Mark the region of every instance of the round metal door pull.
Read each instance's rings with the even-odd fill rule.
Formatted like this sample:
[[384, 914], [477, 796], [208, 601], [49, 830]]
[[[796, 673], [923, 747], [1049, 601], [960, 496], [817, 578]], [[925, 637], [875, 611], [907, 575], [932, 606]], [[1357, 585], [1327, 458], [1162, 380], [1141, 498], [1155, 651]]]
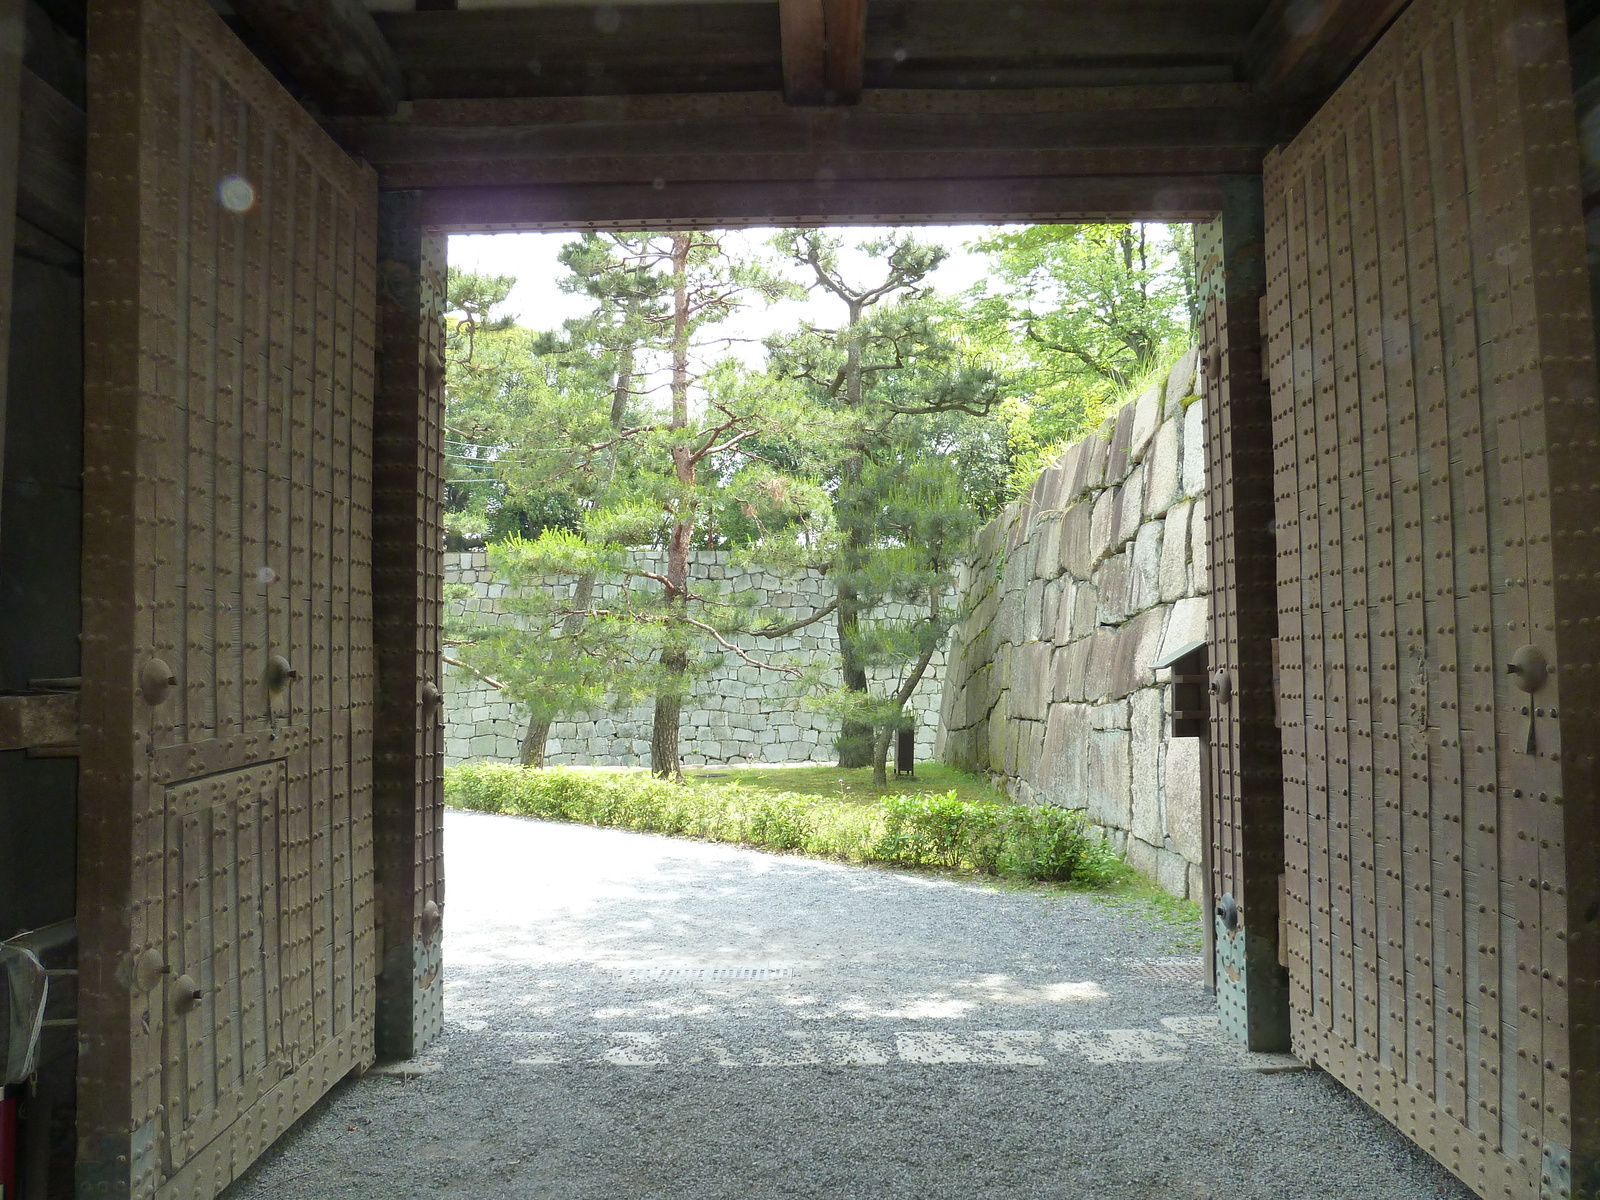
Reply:
[[151, 947], [139, 955], [136, 961], [136, 981], [141, 991], [150, 991], [169, 970], [160, 952]]
[[1530, 694], [1539, 691], [1548, 679], [1548, 662], [1543, 652], [1533, 645], [1524, 645], [1514, 652], [1511, 662], [1507, 664], [1507, 672], [1514, 677], [1513, 682], [1518, 689]]
[[140, 672], [139, 692], [145, 702], [153, 706], [161, 704], [166, 698], [171, 688], [175, 687], [178, 681], [174, 671], [164, 660], [153, 658], [146, 662]]
[[276, 694], [284, 690], [291, 681], [298, 678], [298, 673], [286, 657], [275, 655], [269, 659], [264, 675], [264, 682], [269, 693]]
[[1219, 704], [1226, 705], [1231, 701], [1232, 689], [1231, 673], [1225, 668], [1219, 668], [1215, 671], [1210, 687], [1210, 691], [1216, 698]]
[[185, 974], [178, 977], [173, 984], [173, 1008], [180, 1013], [186, 1013], [195, 1009], [204, 991], [191, 976]]

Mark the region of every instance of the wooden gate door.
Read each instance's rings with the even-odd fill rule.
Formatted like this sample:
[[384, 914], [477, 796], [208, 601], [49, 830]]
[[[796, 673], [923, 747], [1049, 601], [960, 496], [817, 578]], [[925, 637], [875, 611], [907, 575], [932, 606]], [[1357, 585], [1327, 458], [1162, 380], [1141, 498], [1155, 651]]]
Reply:
[[1268, 160], [1266, 179], [1268, 353], [1275, 425], [1285, 792], [1286, 922], [1293, 1048], [1343, 1081], [1485, 1197], [1596, 1196], [1596, 1066], [1596, 673], [1600, 612], [1600, 462], [1593, 341], [1563, 5], [1558, 0], [1416, 0], [1296, 142]]
[[212, 1197], [346, 1072], [372, 1060], [375, 958], [372, 823], [371, 485], [376, 191], [371, 171], [347, 159], [199, 0], [109, 0], [90, 4], [90, 184], [86, 246], [85, 609], [80, 858], [81, 1013], [79, 1194], [85, 1197]]

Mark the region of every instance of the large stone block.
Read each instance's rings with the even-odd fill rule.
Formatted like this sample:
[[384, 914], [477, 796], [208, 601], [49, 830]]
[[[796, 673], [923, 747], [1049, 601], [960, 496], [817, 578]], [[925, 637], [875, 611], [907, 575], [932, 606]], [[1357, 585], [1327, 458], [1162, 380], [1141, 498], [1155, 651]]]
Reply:
[[1102, 487], [1105, 481], [1106, 464], [1110, 445], [1108, 433], [1102, 425], [1102, 430], [1087, 436], [1077, 446], [1080, 456], [1076, 461], [1074, 473], [1064, 486], [1064, 499], [1069, 501], [1081, 497], [1090, 490]]
[[1144, 486], [1144, 515], [1149, 518], [1162, 516], [1178, 498], [1181, 490], [1180, 451], [1180, 427], [1177, 421], [1166, 421], [1159, 426], [1152, 441], [1152, 447], [1147, 459]]
[[1115, 555], [1103, 561], [1096, 569], [1093, 576], [1093, 583], [1098, 592], [1097, 620], [1100, 625], [1118, 625], [1125, 619], [1128, 593], [1128, 555], [1124, 553]]
[[1208, 597], [1196, 596], [1178, 600], [1172, 607], [1163, 638], [1153, 661], [1163, 659], [1176, 652], [1181, 647], [1207, 638]]
[[1128, 611], [1139, 612], [1158, 604], [1161, 598], [1160, 575], [1164, 528], [1163, 522], [1151, 521], [1141, 526], [1129, 552]]
[[1157, 381], [1149, 386], [1131, 406], [1134, 410], [1134, 418], [1130, 432], [1129, 453], [1131, 461], [1138, 462], [1144, 459], [1160, 421], [1164, 396], [1164, 381]]
[[1089, 646], [1087, 667], [1080, 696], [1089, 702], [1098, 703], [1116, 697], [1125, 696], [1130, 689], [1124, 688], [1119, 692], [1113, 690], [1116, 685], [1114, 676], [1122, 630], [1115, 628], [1099, 627], [1088, 641]]
[[1064, 506], [1070, 503], [1077, 495], [1076, 482], [1082, 470], [1081, 461], [1086, 442], [1082, 440], [1070, 445], [1055, 461], [1054, 467], [1059, 470], [1060, 486], [1056, 502], [1058, 506]]
[[1092, 512], [1090, 530], [1090, 563], [1097, 563], [1109, 554], [1117, 542], [1118, 527], [1120, 520], [1120, 487], [1112, 487], [1101, 492], [1095, 501]]
[[1126, 830], [1131, 821], [1131, 783], [1129, 759], [1129, 733], [1121, 730], [1103, 730], [1090, 733], [1088, 772], [1085, 806], [1091, 818], [1106, 826]]
[[1033, 490], [1033, 494], [1036, 514], [1043, 514], [1060, 508], [1063, 474], [1062, 464], [1059, 459], [1042, 473]]
[[1046, 582], [1040, 578], [1031, 581], [1023, 593], [1019, 626], [1019, 635], [1022, 642], [1038, 641], [1043, 635], [1043, 611]]
[[1199, 863], [1202, 856], [1202, 841], [1205, 835], [1201, 822], [1201, 766], [1200, 741], [1196, 738], [1173, 738], [1168, 741], [1163, 767], [1162, 782], [1165, 833], [1178, 853], [1190, 862]]
[[1089, 735], [1088, 710], [1087, 706], [1072, 704], [1054, 704], [1050, 709], [1041, 755], [1038, 788], [1045, 798], [1054, 803], [1070, 807], [1083, 807], [1087, 781], [1087, 743]]
[[1060, 524], [1059, 539], [1059, 566], [1077, 579], [1086, 579], [1095, 562], [1094, 543], [1091, 533], [1094, 505], [1086, 499], [1072, 504], [1064, 511]]
[[1075, 640], [1091, 636], [1098, 626], [1098, 589], [1091, 583], [1084, 583], [1079, 585], [1075, 598], [1072, 617], [1071, 638]]
[[1151, 881], [1155, 881], [1159, 871], [1159, 851], [1154, 847], [1138, 839], [1129, 837], [1124, 852], [1127, 861], [1134, 869]]
[[1204, 428], [1204, 401], [1195, 401], [1185, 408], [1181, 416], [1183, 434], [1182, 459], [1182, 488], [1185, 495], [1199, 496], [1205, 489], [1206, 455]]
[[1155, 880], [1162, 889], [1172, 895], [1181, 899], [1194, 897], [1188, 896], [1189, 864], [1184, 858], [1168, 850], [1158, 850]]
[[1136, 688], [1151, 685], [1154, 681], [1153, 663], [1160, 647], [1168, 613], [1168, 609], [1157, 607], [1148, 610], [1131, 619], [1115, 632], [1104, 676], [1096, 676], [1097, 663], [1091, 662], [1091, 691], [1100, 677], [1104, 679], [1105, 695], [1118, 697], [1129, 695]]
[[1086, 699], [1086, 683], [1094, 639], [1084, 638], [1056, 650], [1051, 661], [1055, 681], [1053, 696], [1054, 701], [1082, 701]]
[[1131, 472], [1119, 493], [1116, 512], [1116, 531], [1114, 545], [1124, 544], [1135, 536], [1142, 521], [1142, 500], [1145, 484], [1146, 468], [1142, 463]]
[[1191, 570], [1191, 590], [1197, 594], [1209, 592], [1209, 547], [1207, 536], [1206, 503], [1203, 497], [1195, 503], [1191, 516], [1190, 550]]
[[1054, 623], [1046, 626], [1049, 636], [1057, 645], [1067, 645], [1072, 639], [1071, 632], [1074, 608], [1079, 590], [1084, 586], [1070, 577], [1064, 576], [1054, 582], [1055, 592], [1053, 601], [1047, 597], [1047, 616], [1051, 615], [1053, 606]]
[[1169, 415], [1176, 413], [1185, 397], [1194, 393], [1194, 388], [1199, 346], [1195, 345], [1189, 348], [1169, 372], [1166, 380], [1164, 414]]
[[1189, 592], [1189, 531], [1193, 501], [1183, 501], [1168, 510], [1165, 520], [1159, 571], [1159, 592], [1162, 602], [1176, 601]]
[[1059, 577], [1044, 584], [1042, 596], [1040, 626], [1042, 639], [1050, 641], [1062, 641], [1057, 636], [1061, 603], [1064, 594], [1072, 584], [1071, 579], [1064, 577]]
[[1054, 648], [1050, 642], [1036, 641], [1014, 649], [1011, 657], [1010, 691], [1011, 712], [1014, 719], [1043, 721], [1052, 691], [1051, 658]]
[[1060, 526], [1060, 514], [1054, 511], [1038, 518], [1030, 538], [1030, 564], [1035, 578], [1044, 579], [1053, 578], [1060, 570], [1059, 554]]
[[1120, 483], [1135, 463], [1129, 455], [1132, 438], [1136, 404], [1126, 404], [1111, 419], [1112, 425], [1104, 470], [1104, 483], [1108, 485]]
[[1046, 722], [1042, 721], [1027, 721], [1019, 732], [1017, 775], [1032, 788], [1037, 788], [1041, 782], [1041, 775], [1044, 770], [1044, 747], [1047, 731]]
[[1116, 699], [1094, 705], [1090, 709], [1090, 720], [1091, 728], [1098, 730], [1120, 729], [1128, 731], [1131, 727], [1131, 712], [1130, 701], [1126, 699]]
[[1147, 687], [1135, 691], [1130, 699], [1132, 832], [1134, 836], [1155, 845], [1163, 845], [1164, 832], [1160, 778], [1160, 762], [1163, 743], [1163, 688]]

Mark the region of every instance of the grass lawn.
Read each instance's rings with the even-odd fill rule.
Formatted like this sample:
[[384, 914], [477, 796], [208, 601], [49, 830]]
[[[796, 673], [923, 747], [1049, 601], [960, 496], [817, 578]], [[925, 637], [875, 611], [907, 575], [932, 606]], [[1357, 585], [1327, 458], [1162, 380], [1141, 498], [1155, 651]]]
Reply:
[[844, 769], [833, 766], [718, 766], [685, 768], [684, 775], [690, 782], [716, 785], [736, 784], [748, 790], [775, 793], [795, 793], [866, 804], [883, 796], [955, 792], [960, 800], [978, 803], [1008, 804], [1010, 799], [981, 778], [939, 763], [918, 763], [914, 778], [896, 779], [891, 775], [885, 788], [873, 785], [871, 767]]

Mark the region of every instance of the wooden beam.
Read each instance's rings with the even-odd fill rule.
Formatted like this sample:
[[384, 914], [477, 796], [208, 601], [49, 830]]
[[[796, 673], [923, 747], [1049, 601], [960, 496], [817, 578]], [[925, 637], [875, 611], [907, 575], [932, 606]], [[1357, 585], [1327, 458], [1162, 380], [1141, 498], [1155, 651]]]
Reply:
[[20, 146], [23, 58], [26, 41], [26, 5], [23, 0], [0, 0], [0, 482], [3, 478], [8, 369], [13, 307], [13, 265], [16, 230], [16, 204], [20, 163]]
[[866, 0], [779, 0], [785, 99], [790, 105], [853, 105], [860, 100], [863, 83], [866, 22]]
[[1222, 178], [1148, 175], [1055, 178], [764, 181], [732, 180], [655, 187], [652, 183], [549, 186], [440, 188], [421, 192], [421, 220], [429, 229], [444, 232], [712, 227], [838, 224], [924, 224], [1135, 220], [1207, 220], [1221, 209]]
[[307, 94], [329, 112], [386, 115], [395, 111], [402, 90], [401, 70], [391, 48], [360, 0], [232, 0], [234, 11]]
[[824, 0], [825, 29], [825, 102], [851, 106], [859, 101], [863, 86], [866, 18], [866, 0]]
[[1310, 5], [1303, 0], [1274, 0], [1249, 37], [1242, 56], [1243, 73], [1262, 94], [1320, 99], [1331, 92], [1408, 4], [1410, 0], [1328, 0]]
[[346, 120], [335, 125], [342, 144], [375, 166], [386, 189], [603, 183], [680, 183], [740, 179], [768, 181], [1153, 175], [1170, 176], [1258, 173], [1265, 150], [1283, 138], [1280, 107], [1263, 104], [1244, 83], [1203, 85], [950, 92], [868, 91], [854, 108], [793, 108], [775, 94], [745, 94], [412, 102], [404, 116], [393, 120]]
[[826, 103], [825, 94], [827, 84], [825, 0], [779, 0], [784, 97], [790, 105], [820, 105]]
[[18, 215], [66, 244], [81, 250], [83, 245], [87, 123], [86, 113], [32, 72], [24, 68], [21, 81], [21, 132], [16, 206]]
[[[850, 66], [852, 80], [828, 79], [828, 52], [814, 50], [828, 39], [830, 0], [728, 3], [683, 2], [616, 5], [600, 23], [590, 5], [469, 7], [457, 12], [377, 12], [373, 17], [400, 61], [410, 98], [631, 95], [785, 90], [785, 59], [788, 55], [790, 101], [799, 82], [819, 104], [829, 89], [842, 96], [854, 93], [854, 63], [862, 59], [866, 87], [962, 89], [1232, 80], [1241, 52], [1266, 0], [1021, 0], [997, 6], [962, 0], [870, 0], [861, 27], [834, 18], [835, 39], [860, 28], [863, 50], [841, 49], [830, 58], [838, 71]], [[791, 55], [803, 30], [813, 50], [808, 61]]]
[[0, 750], [23, 750], [47, 747], [74, 746], [78, 741], [79, 698], [76, 693], [63, 692], [0, 696]]

